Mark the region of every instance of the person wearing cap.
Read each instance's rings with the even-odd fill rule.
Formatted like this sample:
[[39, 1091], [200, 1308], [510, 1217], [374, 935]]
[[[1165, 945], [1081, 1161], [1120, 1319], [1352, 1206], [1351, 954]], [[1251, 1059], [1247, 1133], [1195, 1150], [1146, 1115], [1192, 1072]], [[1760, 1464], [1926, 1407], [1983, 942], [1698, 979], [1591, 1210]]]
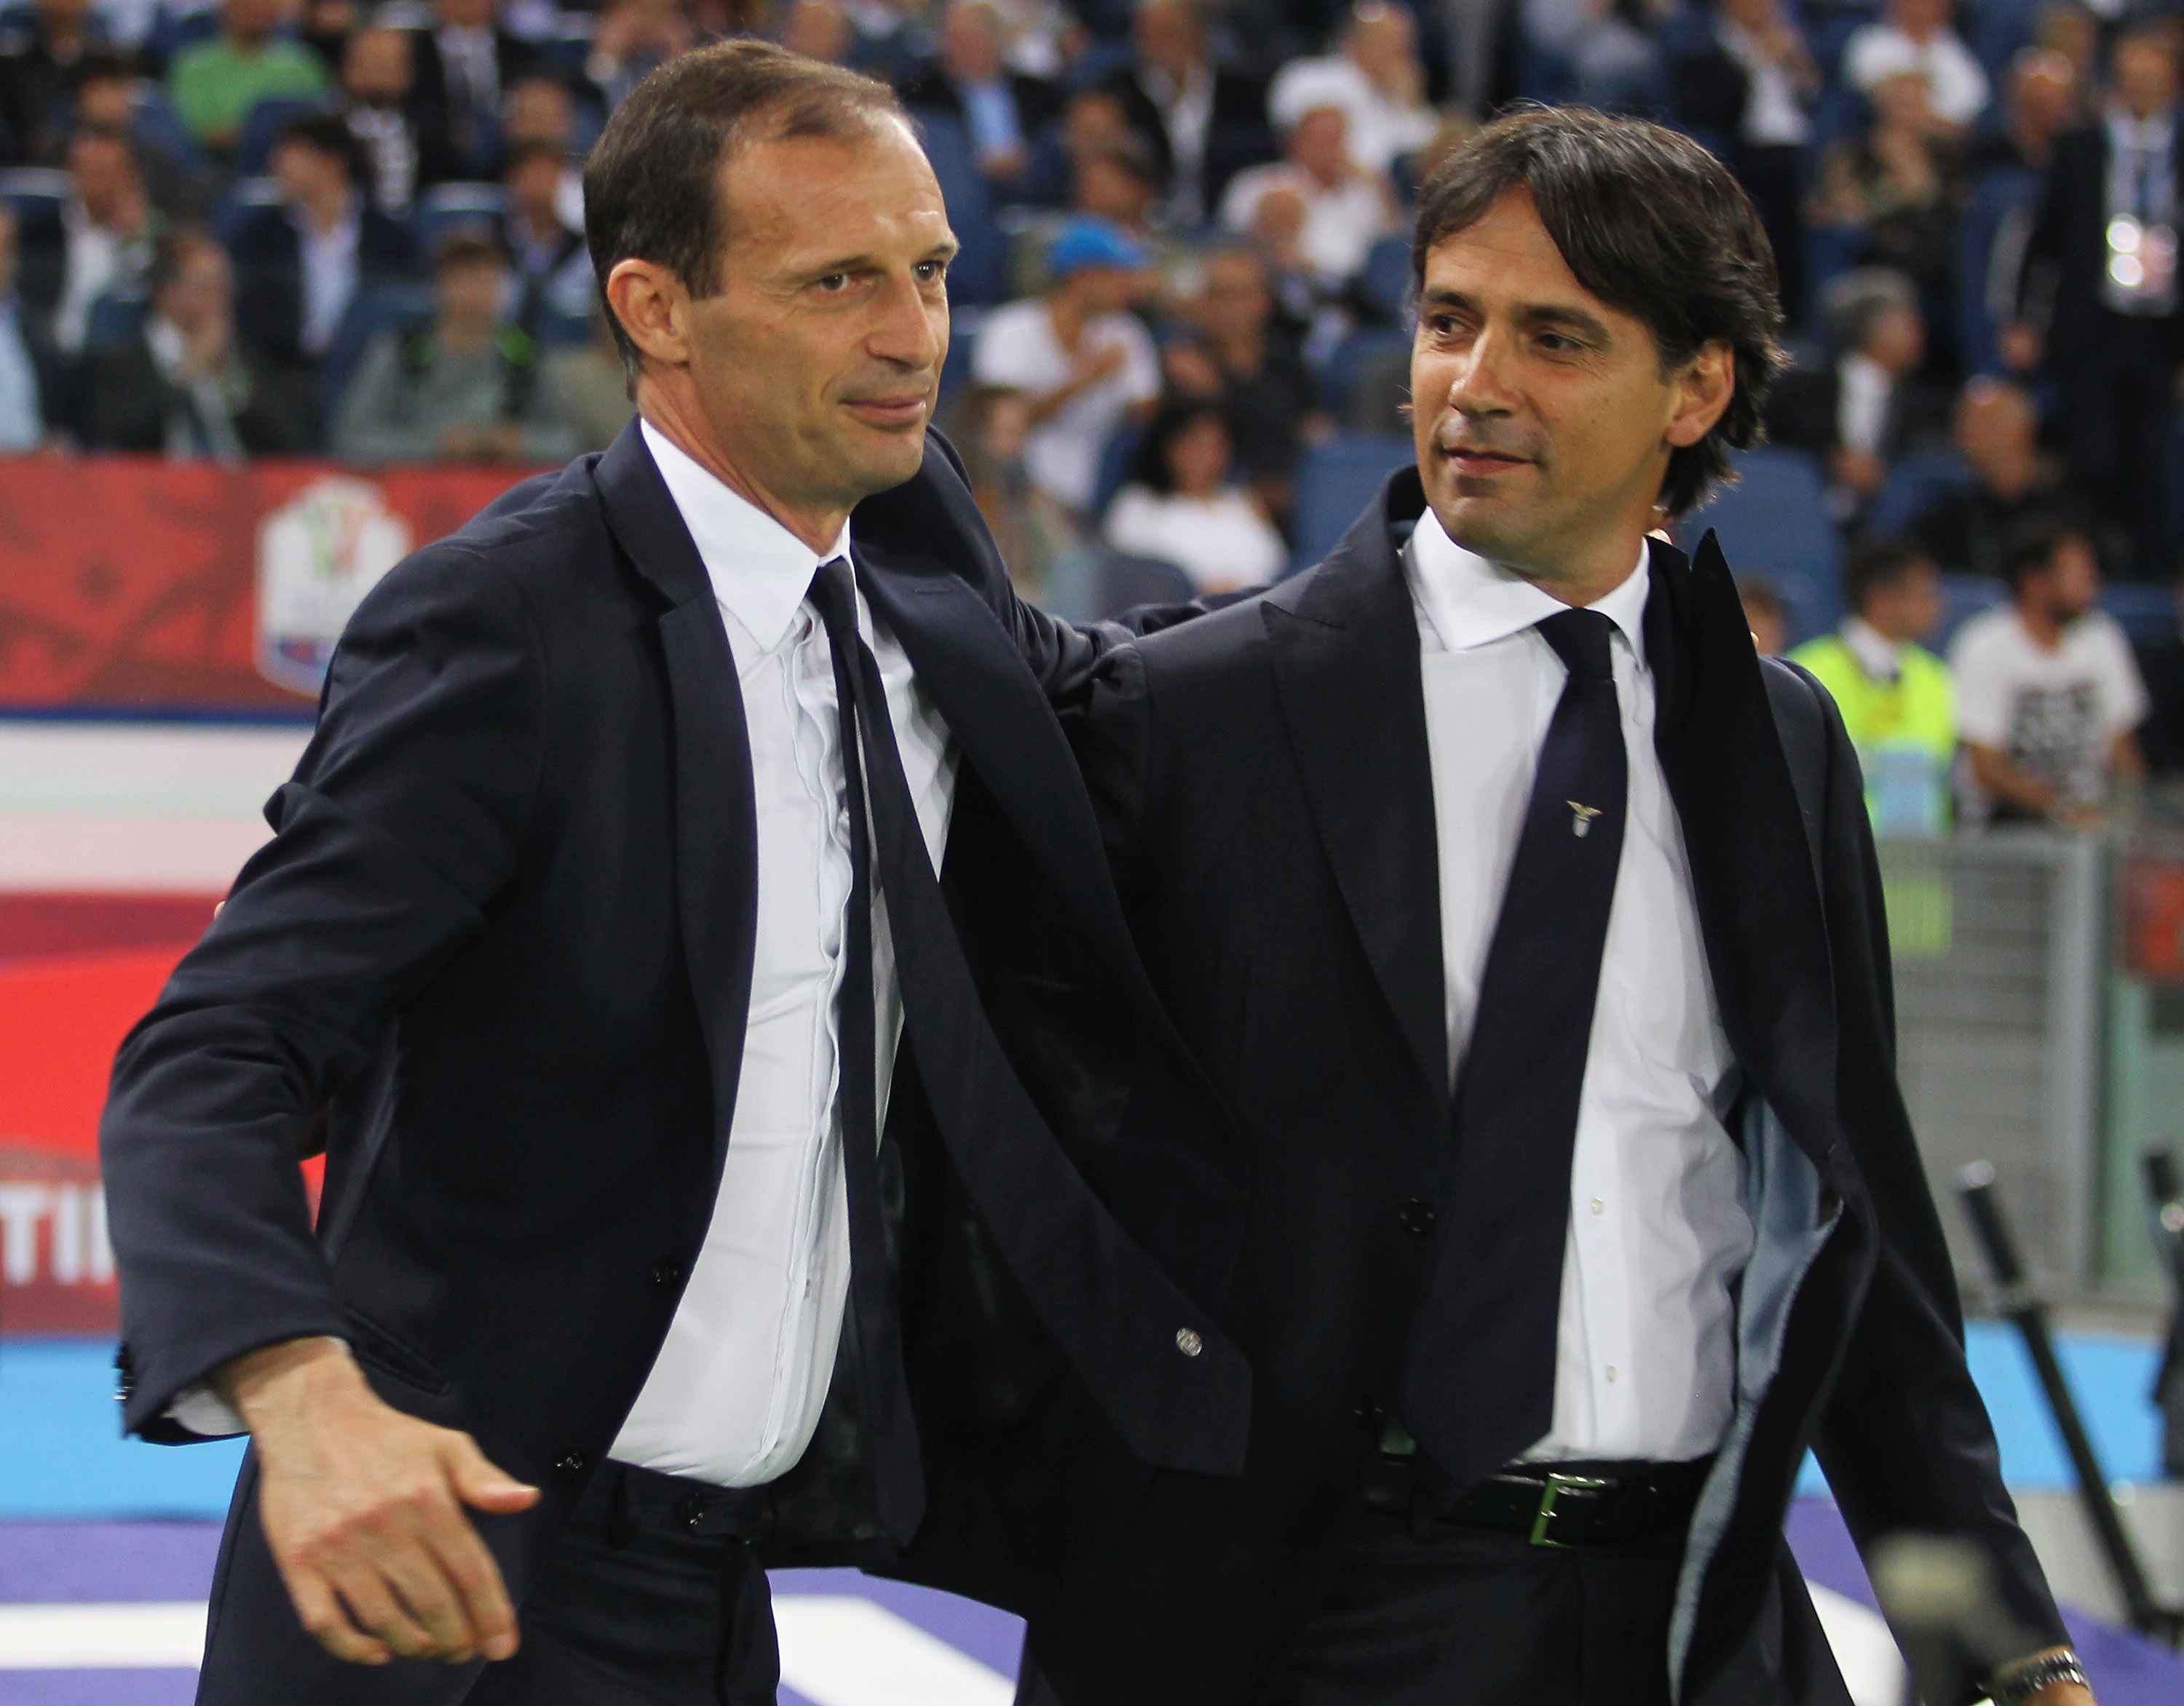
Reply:
[[1162, 388], [1158, 358], [1151, 336], [1128, 308], [1139, 292], [1149, 256], [1144, 247], [1107, 220], [1082, 217], [1061, 227], [1048, 253], [1049, 286], [1041, 296], [1006, 305], [994, 313], [979, 335], [972, 364], [977, 383], [1022, 392], [1030, 402], [1033, 425], [1023, 450], [1026, 468], [1034, 485], [1082, 515], [1094, 506], [1102, 455], [1112, 436], [1124, 422], [1139, 423], [1149, 415]]

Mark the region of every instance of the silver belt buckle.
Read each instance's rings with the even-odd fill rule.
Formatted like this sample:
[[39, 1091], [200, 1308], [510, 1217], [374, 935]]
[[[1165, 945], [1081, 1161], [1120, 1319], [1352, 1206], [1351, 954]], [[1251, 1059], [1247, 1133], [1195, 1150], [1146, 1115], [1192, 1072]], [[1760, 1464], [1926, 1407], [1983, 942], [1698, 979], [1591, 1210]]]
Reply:
[[1529, 1537], [1530, 1545], [1560, 1549], [1570, 1549], [1568, 1543], [1549, 1538], [1546, 1531], [1563, 1493], [1602, 1491], [1611, 1486], [1607, 1480], [1549, 1472]]

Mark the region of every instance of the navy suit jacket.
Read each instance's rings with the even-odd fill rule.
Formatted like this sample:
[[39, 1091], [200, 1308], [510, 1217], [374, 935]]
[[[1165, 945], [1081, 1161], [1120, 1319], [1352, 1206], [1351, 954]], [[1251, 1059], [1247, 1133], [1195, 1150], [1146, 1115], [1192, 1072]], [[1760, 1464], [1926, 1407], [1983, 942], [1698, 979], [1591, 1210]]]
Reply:
[[[176, 1439], [175, 1395], [250, 1348], [309, 1334], [343, 1336], [387, 1403], [474, 1436], [493, 1461], [546, 1492], [532, 1512], [479, 1522], [519, 1600], [619, 1429], [667, 1328], [709, 1220], [738, 1085], [757, 921], [754, 807], [740, 691], [717, 604], [695, 547], [634, 425], [608, 451], [532, 484], [396, 569], [365, 600], [336, 653], [310, 747], [267, 810], [276, 835], [247, 865], [219, 918], [120, 1049], [102, 1136], [123, 1308], [125, 1422], [148, 1437]], [[1160, 1009], [1132, 949], [1084, 790], [1048, 697], [1078, 688], [1111, 635], [1082, 635], [1017, 602], [948, 447], [935, 436], [917, 478], [858, 508], [852, 528], [869, 595], [952, 730], [961, 760], [943, 886], [1009, 1059], [1039, 1106], [1055, 1142], [1107, 1203], [1017, 1194], [957, 1175], [905, 1045], [890, 1107], [887, 1185], [928, 1507], [909, 1544], [882, 1528], [843, 1371], [812, 1448], [778, 1489], [775, 1559], [873, 1564], [1032, 1611], [1061, 1605], [1151, 1466], [1217, 1475], [1241, 1463], [1250, 1376], [1213, 1322], [1244, 1193], [1238, 1155]], [[258, 1524], [255, 1462], [245, 1465], [223, 1547], [201, 1700], [449, 1702], [476, 1670], [341, 1664], [301, 1631]], [[297, 1163], [317, 1128], [328, 1145], [326, 1203], [315, 1230]], [[1008, 1216], [1043, 1228], [1035, 1275], [998, 1257]]]

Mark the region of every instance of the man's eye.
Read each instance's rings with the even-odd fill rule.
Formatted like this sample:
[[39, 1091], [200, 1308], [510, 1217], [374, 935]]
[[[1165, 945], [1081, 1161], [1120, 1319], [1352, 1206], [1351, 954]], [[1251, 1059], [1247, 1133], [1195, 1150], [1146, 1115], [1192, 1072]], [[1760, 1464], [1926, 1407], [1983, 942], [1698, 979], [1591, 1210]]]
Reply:
[[827, 293], [838, 293], [847, 288], [850, 281], [850, 275], [846, 273], [837, 273], [827, 275], [816, 281], [816, 287]]
[[944, 261], [933, 260], [918, 264], [915, 270], [921, 281], [930, 282], [938, 281], [945, 275], [948, 264]]

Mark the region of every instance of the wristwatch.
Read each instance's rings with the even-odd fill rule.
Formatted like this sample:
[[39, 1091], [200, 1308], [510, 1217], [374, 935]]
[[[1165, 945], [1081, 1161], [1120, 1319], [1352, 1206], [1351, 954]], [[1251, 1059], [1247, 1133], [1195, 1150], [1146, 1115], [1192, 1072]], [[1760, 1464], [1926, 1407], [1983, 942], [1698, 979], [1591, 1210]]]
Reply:
[[2009, 1666], [1990, 1682], [1990, 1696], [1994, 1706], [2021, 1706], [2042, 1691], [2058, 1683], [2071, 1682], [2090, 1688], [2089, 1680], [2075, 1653], [2067, 1650]]

